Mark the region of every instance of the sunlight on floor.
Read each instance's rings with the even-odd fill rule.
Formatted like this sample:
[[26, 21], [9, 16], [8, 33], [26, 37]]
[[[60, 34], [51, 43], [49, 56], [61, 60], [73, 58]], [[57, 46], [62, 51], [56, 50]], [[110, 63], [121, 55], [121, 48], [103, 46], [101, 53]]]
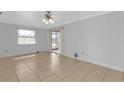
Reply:
[[18, 57], [13, 58], [13, 60], [17, 60], [22, 59], [33, 57], [36, 55], [34, 53], [33, 55], [29, 55]]

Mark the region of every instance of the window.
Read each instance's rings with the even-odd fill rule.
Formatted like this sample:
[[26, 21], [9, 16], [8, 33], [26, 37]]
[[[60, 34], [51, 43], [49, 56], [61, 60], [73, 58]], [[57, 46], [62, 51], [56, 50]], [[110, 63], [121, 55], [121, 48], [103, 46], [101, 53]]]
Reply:
[[28, 30], [18, 29], [18, 43], [19, 45], [30, 44], [35, 44], [36, 43], [35, 32], [36, 31]]

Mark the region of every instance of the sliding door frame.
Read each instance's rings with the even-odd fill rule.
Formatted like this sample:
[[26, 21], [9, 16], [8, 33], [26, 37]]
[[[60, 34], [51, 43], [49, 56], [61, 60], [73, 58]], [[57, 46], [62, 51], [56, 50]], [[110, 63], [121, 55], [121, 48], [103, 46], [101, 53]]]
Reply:
[[63, 55], [64, 42], [64, 37], [63, 39], [64, 35], [64, 28], [61, 28], [58, 30], [53, 31], [55, 30], [49, 30], [49, 36], [48, 34], [49, 43], [48, 44], [49, 48], [49, 52], [52, 53], [52, 32], [60, 32], [60, 55]]

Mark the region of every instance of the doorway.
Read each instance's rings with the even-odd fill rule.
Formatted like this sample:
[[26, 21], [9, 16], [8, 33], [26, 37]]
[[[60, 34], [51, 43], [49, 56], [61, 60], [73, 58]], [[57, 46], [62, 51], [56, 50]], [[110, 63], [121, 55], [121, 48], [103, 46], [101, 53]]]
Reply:
[[51, 43], [52, 53], [61, 53], [61, 50], [60, 52], [61, 48], [61, 39], [60, 32], [58, 31], [54, 31], [56, 32], [51, 32]]

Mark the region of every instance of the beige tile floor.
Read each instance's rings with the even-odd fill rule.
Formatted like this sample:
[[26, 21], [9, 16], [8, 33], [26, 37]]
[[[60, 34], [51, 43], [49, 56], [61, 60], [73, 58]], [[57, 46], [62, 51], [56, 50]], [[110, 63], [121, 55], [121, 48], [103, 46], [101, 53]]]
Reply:
[[39, 53], [37, 54], [33, 54], [17, 56], [4, 58], [0, 58], [0, 82], [120, 82], [124, 81], [124, 73], [119, 71], [114, 70], [100, 66], [93, 64], [77, 60], [63, 56], [57, 55], [58, 54], [43, 53]]

